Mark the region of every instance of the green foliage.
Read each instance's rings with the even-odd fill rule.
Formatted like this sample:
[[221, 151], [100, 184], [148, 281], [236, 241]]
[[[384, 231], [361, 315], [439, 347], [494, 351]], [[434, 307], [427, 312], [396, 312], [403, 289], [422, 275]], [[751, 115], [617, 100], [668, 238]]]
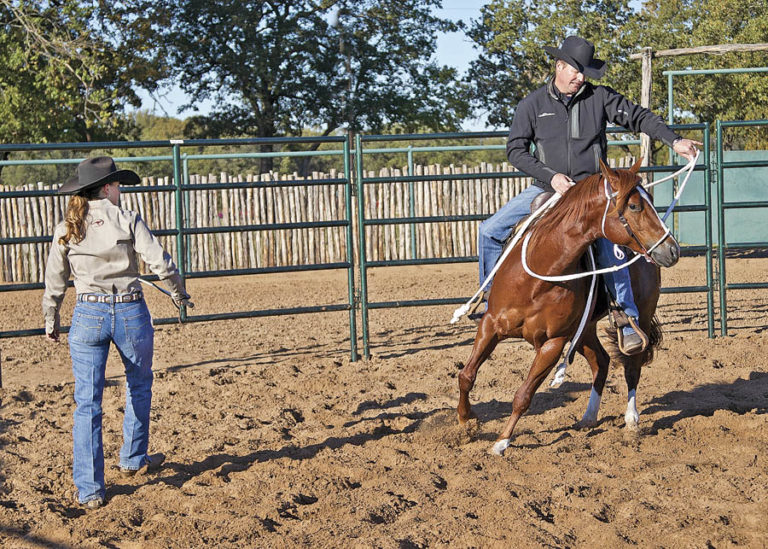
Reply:
[[[524, 96], [544, 83], [554, 64], [543, 49], [544, 45], [558, 45], [567, 34], [578, 34], [595, 43], [597, 56], [608, 61], [608, 71], [600, 83], [612, 86], [634, 101], [640, 102], [641, 64], [639, 60], [630, 60], [629, 55], [649, 46], [655, 51], [696, 46], [735, 43], [748, 44], [768, 42], [768, 5], [765, 0], [648, 0], [639, 5], [623, 0], [555, 0], [545, 3], [532, 0], [493, 0], [483, 8], [481, 20], [473, 22], [468, 34], [481, 50], [480, 58], [472, 63], [466, 82], [472, 89], [473, 107], [487, 113], [490, 126], [509, 126], [516, 105]], [[676, 77], [674, 94], [676, 122], [757, 119], [768, 119], [768, 78], [763, 74]], [[752, 67], [768, 66], [768, 51], [719, 55], [700, 54], [653, 59], [653, 94], [651, 104], [654, 111], [666, 117], [667, 105], [666, 77], [661, 74], [664, 70]], [[755, 147], [767, 144], [756, 129], [732, 132], [729, 145]]]
[[[479, 58], [472, 63], [465, 82], [471, 87], [472, 107], [487, 113], [489, 126], [506, 127], [510, 125], [514, 109], [521, 99], [544, 83], [554, 67], [554, 60], [542, 49], [545, 45], [558, 46], [567, 35], [578, 34], [594, 43], [599, 57], [605, 59], [625, 57], [628, 53], [620, 47], [618, 40], [631, 12], [628, 0], [554, 0], [544, 3], [533, 0], [493, 0], [481, 10], [483, 15], [467, 32], [480, 49]], [[605, 80], [609, 82], [613, 73], [609, 72]]]
[[189, 137], [304, 135], [308, 128], [328, 136], [337, 130], [381, 132], [395, 124], [407, 131], [421, 127], [439, 130], [456, 129], [468, 113], [461, 86], [455, 86], [455, 70], [435, 65], [430, 59], [436, 48], [436, 32], [454, 30], [456, 25], [430, 15], [433, 7], [440, 5], [440, 0], [362, 0], [354, 2], [326, 0], [225, 0], [214, 3], [191, 0], [173, 0], [174, 20], [165, 37], [183, 88], [191, 97], [190, 107], [203, 100], [214, 100], [219, 107], [208, 117], [198, 117], [189, 128]]
[[[647, 1], [624, 35], [627, 42], [651, 46], [656, 50], [721, 44], [755, 44], [768, 42], [768, 5], [765, 0], [676, 0], [672, 2]], [[683, 122], [696, 121], [767, 119], [768, 112], [768, 78], [762, 73], [689, 76], [675, 76], [674, 81], [675, 120]], [[768, 66], [768, 51], [746, 53], [730, 53], [721, 55], [701, 54], [653, 59], [654, 83], [653, 104], [662, 106], [667, 111], [666, 80], [661, 73], [665, 70], [740, 68]], [[758, 130], [730, 131], [725, 137], [729, 147], [764, 147], [768, 144]]]
[[167, 70], [150, 47], [136, 48], [135, 37], [138, 18], [131, 22], [116, 14], [108, 3], [62, 0], [58, 2], [35, 0], [21, 3], [10, 0], [0, 0], [0, 18], [5, 32], [0, 37], [0, 54], [4, 61], [0, 69], [0, 141], [7, 143], [99, 141], [135, 137], [129, 120], [122, 115], [126, 106], [141, 104], [133, 88], [140, 85], [152, 89]]

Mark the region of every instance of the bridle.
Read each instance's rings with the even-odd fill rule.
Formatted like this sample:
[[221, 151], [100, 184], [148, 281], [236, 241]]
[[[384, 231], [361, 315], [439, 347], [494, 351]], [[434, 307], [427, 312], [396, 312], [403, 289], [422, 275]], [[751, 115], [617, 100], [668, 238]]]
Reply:
[[607, 238], [605, 231], [605, 225], [608, 211], [611, 206], [617, 211], [617, 217], [629, 236], [632, 238], [648, 261], [655, 263], [650, 254], [657, 247], [668, 237], [671, 231], [666, 225], [656, 211], [648, 194], [642, 186], [637, 185], [630, 192], [638, 192], [652, 210], [657, 216], [660, 223], [665, 229], [664, 233], [660, 239], [652, 246], [648, 248], [643, 244], [632, 229], [624, 215], [624, 210], [618, 210], [616, 199], [617, 192], [610, 192], [610, 187], [607, 180], [603, 177], [606, 200], [606, 207], [603, 216], [601, 227], [603, 237]]

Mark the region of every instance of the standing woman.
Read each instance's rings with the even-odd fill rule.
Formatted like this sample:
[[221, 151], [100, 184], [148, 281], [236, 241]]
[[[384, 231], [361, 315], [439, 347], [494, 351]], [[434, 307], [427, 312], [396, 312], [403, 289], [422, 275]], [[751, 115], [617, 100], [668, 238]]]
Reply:
[[117, 170], [111, 157], [88, 158], [79, 164], [76, 175], [60, 187], [59, 194], [74, 194], [68, 204], [65, 220], [56, 226], [45, 273], [45, 290], [42, 303], [47, 339], [58, 342], [60, 333], [60, 307], [69, 277], [73, 275], [77, 298], [68, 339], [75, 383], [74, 442], [73, 475], [80, 504], [88, 508], [98, 508], [105, 503], [104, 463], [102, 436], [102, 398], [105, 381], [105, 368], [111, 341], [117, 347], [126, 372], [126, 402], [123, 426], [123, 442], [119, 460], [120, 470], [125, 476], [158, 469], [164, 460], [163, 454], [148, 455], [149, 425], [153, 376], [152, 369], [154, 331], [139, 281], [138, 256], [164, 281], [177, 305], [187, 305], [189, 299], [174, 263], [137, 213], [119, 208], [120, 184], [135, 185], [140, 183], [139, 175], [129, 170]]

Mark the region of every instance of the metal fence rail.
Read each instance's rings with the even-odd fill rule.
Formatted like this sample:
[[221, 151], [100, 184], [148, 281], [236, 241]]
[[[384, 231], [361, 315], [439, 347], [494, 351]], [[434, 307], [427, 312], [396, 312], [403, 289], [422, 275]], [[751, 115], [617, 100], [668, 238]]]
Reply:
[[[175, 229], [152, 230], [156, 236], [175, 236], [176, 262], [182, 279], [282, 272], [345, 269], [347, 273], [347, 299], [345, 303], [286, 308], [194, 315], [182, 307], [181, 318], [183, 322], [200, 322], [216, 320], [338, 311], [349, 311], [351, 361], [358, 359], [355, 305], [352, 194], [352, 182], [350, 176], [350, 150], [348, 137], [318, 137], [156, 141], [146, 142], [125, 142], [0, 145], [0, 152], [117, 150], [143, 148], [171, 149], [171, 154], [147, 157], [129, 157], [115, 158], [118, 163], [135, 162], [172, 161], [174, 182], [170, 185], [125, 189], [125, 193], [174, 193]], [[248, 231], [267, 231], [333, 227], [345, 229], [346, 261], [242, 269], [192, 270], [187, 252], [191, 235], [229, 233]], [[189, 227], [189, 192], [211, 189], [251, 189], [273, 187], [307, 187], [320, 185], [344, 186], [344, 206], [343, 218], [334, 220], [275, 224], [258, 224], [211, 227]], [[218, 158], [273, 158], [283, 156], [340, 156], [343, 162], [343, 177], [309, 181], [299, 180], [218, 183], [214, 185], [190, 184], [188, 164], [190, 160]], [[182, 155], [182, 149], [226, 145], [235, 146], [258, 145], [294, 145], [299, 144], [335, 144], [337, 149], [326, 151], [296, 151], [245, 153], [230, 155]], [[78, 164], [81, 158], [71, 159], [20, 160], [1, 161], [0, 166], [60, 164]], [[0, 245], [50, 242], [52, 235], [33, 235], [28, 237], [0, 238]], [[54, 190], [0, 192], [0, 198], [54, 196]], [[44, 283], [0, 284], [0, 293], [43, 288]], [[0, 338], [44, 335], [44, 329], [0, 331]], [[152, 321], [159, 325], [177, 322], [176, 318], [159, 318]], [[158, 280], [155, 275], [144, 276], [147, 280]], [[68, 332], [69, 327], [62, 327], [62, 332]]]
[[768, 167], [768, 160], [724, 162], [724, 130], [729, 128], [750, 127], [768, 127], [768, 120], [756, 120], [752, 121], [717, 121], [716, 128], [717, 207], [719, 212], [717, 228], [718, 234], [718, 248], [720, 315], [721, 336], [727, 336], [728, 332], [727, 309], [727, 291], [738, 289], [761, 289], [768, 288], [768, 282], [727, 283], [726, 254], [727, 250], [751, 250], [766, 249], [768, 245], [767, 241], [741, 243], [737, 242], [729, 243], [726, 237], [725, 212], [731, 210], [739, 210], [757, 208], [768, 208], [768, 200], [740, 201], [729, 202], [725, 200], [724, 176], [726, 170], [734, 170], [755, 167]]
[[[443, 147], [418, 147], [375, 149], [364, 149], [366, 143], [469, 138], [506, 138], [506, 132], [478, 132], [455, 134], [379, 135], [357, 135], [355, 145], [356, 173], [359, 188], [358, 199], [359, 253], [361, 317], [363, 356], [370, 357], [369, 310], [376, 309], [461, 304], [467, 301], [468, 297], [449, 297], [438, 299], [423, 299], [388, 301], [369, 301], [367, 273], [369, 268], [408, 265], [425, 265], [478, 262], [478, 255], [462, 256], [419, 258], [415, 248], [408, 260], [390, 260], [368, 261], [365, 251], [366, 229], [384, 225], [407, 225], [444, 222], [480, 221], [487, 218], [489, 214], [479, 214], [415, 216], [412, 208], [410, 217], [384, 217], [366, 218], [364, 207], [367, 189], [374, 184], [392, 184], [431, 181], [452, 181], [464, 179], [490, 179], [527, 177], [524, 173], [516, 171], [459, 175], [412, 175], [397, 177], [364, 177], [364, 159], [367, 154], [405, 152], [409, 153], [409, 165], [413, 165], [410, 153], [415, 150], [424, 151], [442, 151]], [[714, 292], [712, 260], [711, 205], [709, 153], [709, 124], [692, 124], [672, 126], [677, 130], [702, 131], [705, 145], [703, 163], [695, 169], [704, 173], [705, 183], [704, 203], [677, 207], [676, 214], [687, 212], [704, 212], [707, 218], [706, 241], [704, 246], [684, 246], [684, 254], [704, 254], [706, 258], [706, 285], [662, 288], [662, 293], [707, 293], [708, 329], [709, 337], [714, 337]], [[656, 166], [641, 170], [650, 173], [675, 171], [679, 166]], [[624, 145], [635, 145], [640, 142], [634, 139], [609, 142]], [[451, 147], [451, 150], [479, 150], [477, 146]], [[621, 128], [611, 128], [608, 133], [615, 134], [626, 133]], [[413, 186], [409, 190], [409, 201], [413, 202]], [[676, 183], [672, 183], [672, 195], [677, 190]], [[484, 147], [504, 149], [503, 145]]]
[[[420, 173], [412, 155], [446, 151], [504, 150], [502, 144], [388, 147], [389, 143], [462, 139], [505, 138], [506, 131], [407, 135], [357, 135], [353, 152], [349, 136], [329, 137], [89, 143], [26, 145], [0, 145], [0, 152], [113, 150], [145, 148], [165, 149], [172, 153], [153, 156], [116, 158], [118, 162], [172, 162], [174, 179], [168, 184], [125, 189], [126, 193], [164, 193], [173, 196], [175, 223], [172, 228], [153, 230], [156, 236], [173, 238], [176, 261], [184, 279], [315, 270], [347, 270], [347, 301], [328, 305], [193, 315], [184, 310], [182, 320], [192, 322], [336, 311], [349, 311], [351, 360], [358, 359], [356, 308], [360, 309], [363, 355], [370, 357], [369, 310], [376, 309], [461, 304], [468, 298], [448, 296], [440, 299], [369, 300], [367, 271], [371, 268], [477, 262], [473, 247], [463, 244], [435, 253], [435, 242], [426, 242], [417, 227], [432, 224], [457, 225], [472, 230], [521, 187], [525, 174], [514, 170], [494, 169], [484, 172]], [[706, 283], [699, 285], [661, 288], [663, 293], [705, 293], [709, 337], [714, 337], [714, 291], [720, 288], [720, 333], [727, 336], [727, 289], [768, 288], [768, 282], [727, 283], [726, 254], [727, 250], [768, 248], [768, 242], [727, 243], [724, 216], [727, 210], [768, 207], [768, 201], [724, 201], [724, 170], [768, 166], [768, 161], [730, 162], [723, 161], [723, 131], [727, 128], [768, 125], [768, 121], [717, 122], [717, 158], [710, 159], [710, 128], [708, 124], [674, 125], [675, 130], [701, 133], [704, 144], [702, 162], [695, 171], [704, 175], [702, 203], [678, 205], [671, 223], [676, 237], [681, 217], [690, 212], [704, 214], [704, 244], [683, 246], [683, 254], [704, 255]], [[234, 191], [340, 185], [344, 194], [344, 212], [334, 219], [191, 226], [190, 197], [194, 192], [227, 189]], [[240, 233], [311, 230], [318, 228], [344, 230], [345, 259], [243, 268], [192, 268], [191, 251], [199, 235], [232, 235]], [[332, 156], [344, 161], [340, 176], [311, 180], [229, 181], [225, 183], [190, 183], [190, 161], [235, 158], [275, 158], [283, 156]], [[454, 186], [462, 194], [461, 185], [477, 181], [489, 183], [495, 202], [482, 203], [473, 200], [474, 194], [456, 211], [443, 206], [427, 209], [419, 201], [429, 199], [425, 184]], [[332, 144], [333, 150], [211, 154], [183, 154], [184, 149], [218, 146], [308, 145], [320, 143]], [[366, 173], [365, 157], [378, 154], [407, 154], [407, 165], [401, 176]], [[367, 251], [375, 231], [397, 231], [398, 252], [378, 253], [372, 261]], [[50, 243], [51, 235], [31, 234], [27, 236], [0, 238], [0, 245]], [[81, 158], [50, 160], [10, 160], [0, 162], [0, 166], [47, 164], [77, 164]], [[53, 197], [55, 190], [0, 191], [0, 198]], [[0, 293], [43, 288], [43, 283], [15, 283], [0, 285]], [[656, 188], [656, 208], [678, 189], [675, 181]], [[714, 276], [713, 211], [717, 211], [718, 275]], [[0, 332], [0, 338], [43, 335], [43, 329]], [[679, 166], [670, 165], [644, 168], [645, 173], [669, 173]], [[398, 209], [380, 205], [383, 200], [396, 201], [386, 190], [397, 188]], [[640, 141], [624, 138], [608, 142], [634, 146]], [[458, 233], [444, 230], [444, 240], [452, 241]], [[711, 188], [716, 181], [716, 209], [712, 205]], [[156, 324], [176, 322], [173, 318], [155, 319]], [[359, 293], [355, 287], [356, 268], [359, 275]], [[471, 193], [484, 192], [480, 183]], [[355, 157], [354, 171], [351, 165], [351, 156]], [[384, 188], [384, 195], [372, 194]], [[624, 132], [613, 128], [611, 134]], [[434, 256], [427, 256], [427, 247]], [[427, 240], [437, 238], [433, 233]]]

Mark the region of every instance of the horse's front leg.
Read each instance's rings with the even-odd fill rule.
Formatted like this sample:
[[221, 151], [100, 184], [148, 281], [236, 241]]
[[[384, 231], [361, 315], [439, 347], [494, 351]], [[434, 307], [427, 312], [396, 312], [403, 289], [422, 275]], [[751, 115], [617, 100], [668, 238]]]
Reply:
[[628, 391], [627, 402], [627, 408], [625, 414], [625, 426], [629, 429], [637, 429], [639, 421], [639, 413], [637, 409], [636, 393], [641, 375], [643, 365], [649, 363], [653, 358], [655, 348], [661, 340], [661, 332], [658, 324], [650, 314], [644, 318], [641, 318], [641, 328], [648, 334], [650, 341], [649, 347], [643, 352], [637, 355], [621, 357], [624, 368], [624, 373]]
[[490, 451], [494, 454], [502, 455], [509, 445], [512, 433], [519, 419], [529, 407], [534, 394], [553, 367], [559, 358], [568, 340], [565, 336], [547, 340], [538, 350], [526, 380], [516, 393], [513, 402], [513, 412], [499, 438]]
[[474, 385], [479, 368], [490, 355], [500, 340], [498, 336], [493, 329], [493, 324], [489, 314], [485, 314], [482, 318], [477, 332], [470, 357], [467, 363], [461, 370], [458, 375], [460, 394], [457, 410], [459, 421], [462, 425], [473, 417], [469, 397], [469, 393]]

